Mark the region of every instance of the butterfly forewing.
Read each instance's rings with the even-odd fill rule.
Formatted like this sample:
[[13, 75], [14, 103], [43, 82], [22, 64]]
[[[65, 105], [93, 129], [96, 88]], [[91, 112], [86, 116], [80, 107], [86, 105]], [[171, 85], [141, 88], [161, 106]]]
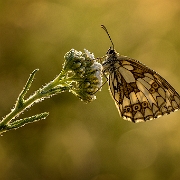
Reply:
[[109, 79], [109, 89], [121, 116], [126, 120], [134, 122], [139, 122], [153, 119], [177, 110], [180, 108], [180, 96], [170, 84], [163, 78], [157, 73], [149, 68], [138, 61], [124, 56], [121, 56], [113, 50], [108, 51], [106, 59], [103, 63], [103, 72], [109, 74], [108, 81]]

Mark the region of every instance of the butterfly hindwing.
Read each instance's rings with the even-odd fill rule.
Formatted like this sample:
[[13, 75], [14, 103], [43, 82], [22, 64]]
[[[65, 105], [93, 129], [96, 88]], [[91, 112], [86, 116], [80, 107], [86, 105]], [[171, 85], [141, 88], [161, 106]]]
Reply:
[[137, 122], [149, 120], [153, 119], [177, 110], [180, 108], [180, 97], [178, 93], [174, 89], [167, 81], [154, 71], [149, 68], [138, 61], [124, 56], [119, 56], [115, 51], [114, 54], [109, 55], [106, 60], [103, 64], [104, 72], [107, 72], [109, 75], [109, 85], [110, 91], [118, 109], [121, 116], [125, 119], [133, 122]]

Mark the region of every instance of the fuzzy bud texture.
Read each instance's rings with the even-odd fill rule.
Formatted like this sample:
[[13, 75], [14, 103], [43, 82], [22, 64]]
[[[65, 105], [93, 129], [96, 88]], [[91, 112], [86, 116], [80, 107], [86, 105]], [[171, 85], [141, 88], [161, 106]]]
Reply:
[[73, 49], [70, 50], [70, 51], [65, 54], [65, 62], [63, 66], [64, 71], [68, 72], [67, 73], [68, 78], [72, 80], [72, 86], [73, 84], [72, 92], [76, 95], [82, 100], [86, 102], [90, 102], [96, 99], [95, 93], [99, 90], [101, 89], [102, 83], [102, 66], [100, 63], [96, 62], [93, 53], [90, 53], [88, 50], [84, 49], [85, 52], [83, 54], [81, 51], [77, 51]]

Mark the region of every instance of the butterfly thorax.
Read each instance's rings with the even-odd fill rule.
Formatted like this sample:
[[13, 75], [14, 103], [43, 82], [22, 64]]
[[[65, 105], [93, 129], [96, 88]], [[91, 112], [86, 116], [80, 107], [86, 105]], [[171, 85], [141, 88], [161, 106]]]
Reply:
[[119, 66], [120, 66], [121, 63], [120, 62], [118, 59], [119, 55], [115, 50], [110, 48], [106, 54], [105, 60], [102, 64], [103, 68], [103, 73], [109, 73], [115, 71], [117, 70], [115, 69]]

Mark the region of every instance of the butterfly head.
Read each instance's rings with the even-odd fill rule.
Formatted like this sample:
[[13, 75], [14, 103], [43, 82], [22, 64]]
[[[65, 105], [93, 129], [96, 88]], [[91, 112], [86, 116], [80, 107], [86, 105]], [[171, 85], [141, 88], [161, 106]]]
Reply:
[[114, 48], [115, 47], [110, 47], [107, 52], [106, 55], [109, 56], [117, 54], [116, 53], [116, 52]]

